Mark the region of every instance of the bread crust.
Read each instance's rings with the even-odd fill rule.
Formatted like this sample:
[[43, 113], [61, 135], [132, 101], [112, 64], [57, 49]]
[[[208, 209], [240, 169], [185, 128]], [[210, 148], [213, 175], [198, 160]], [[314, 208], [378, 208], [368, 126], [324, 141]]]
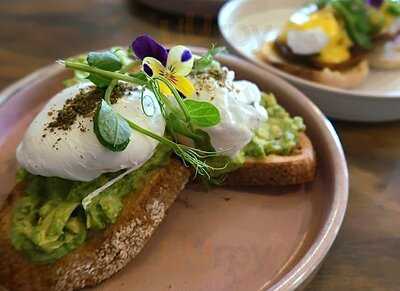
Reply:
[[128, 195], [124, 198], [124, 207], [116, 223], [111, 225], [105, 231], [90, 232], [87, 242], [53, 264], [39, 265], [31, 263], [19, 252], [14, 249], [10, 242], [10, 233], [12, 210], [21, 193], [21, 187], [17, 186], [9, 197], [0, 213], [0, 284], [10, 290], [32, 291], [41, 290], [72, 290], [95, 285], [108, 278], [121, 269], [137, 255], [151, 236], [164, 217], [167, 210], [174, 201], [179, 193], [185, 186], [190, 176], [190, 170], [182, 165], [178, 160], [172, 158], [169, 164], [153, 171], [148, 175], [146, 184], [141, 190], [134, 194]]
[[316, 170], [316, 156], [311, 142], [307, 136], [302, 132], [299, 136], [299, 145], [292, 155], [286, 156], [270, 155], [261, 160], [257, 159], [247, 159], [244, 165], [240, 168], [231, 173], [229, 173], [224, 184], [232, 186], [242, 186], [285, 185], [290, 185], [301, 184], [312, 181], [314, 179]]
[[266, 42], [263, 46], [257, 53], [257, 57], [275, 67], [288, 73], [299, 77], [305, 79], [317, 82], [326, 85], [339, 88], [348, 89], [358, 87], [364, 80], [369, 72], [368, 60], [363, 60], [356, 65], [348, 69], [342, 70], [334, 70], [327, 68], [319, 70], [288, 62], [280, 57], [275, 51], [273, 47], [273, 42]]

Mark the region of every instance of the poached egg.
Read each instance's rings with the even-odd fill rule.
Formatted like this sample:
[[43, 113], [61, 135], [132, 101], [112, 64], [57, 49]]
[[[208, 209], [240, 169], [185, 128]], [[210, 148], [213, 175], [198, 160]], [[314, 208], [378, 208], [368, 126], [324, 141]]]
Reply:
[[235, 73], [225, 67], [218, 69], [219, 78], [207, 73], [196, 75], [191, 78], [196, 90], [196, 94], [191, 98], [203, 101], [208, 101], [217, 107], [220, 113], [221, 120], [218, 125], [207, 128], [201, 128], [209, 135], [211, 144], [217, 152], [219, 152], [232, 158], [245, 146], [251, 141], [254, 135], [254, 130], [258, 129], [262, 123], [266, 121], [268, 117], [267, 111], [260, 103], [262, 98], [260, 90], [254, 83], [247, 81], [235, 81]]
[[[129, 144], [125, 150], [120, 152], [112, 152], [100, 144], [94, 132], [92, 117], [84, 117], [79, 115], [69, 130], [54, 129], [52, 133], [47, 128], [53, 117], [49, 113], [62, 109], [67, 99], [73, 98], [83, 90], [88, 90], [92, 85], [88, 83], [81, 83], [65, 89], [53, 97], [36, 117], [29, 127], [17, 149], [16, 157], [20, 165], [30, 173], [48, 177], [58, 177], [70, 180], [83, 181], [90, 181], [107, 172], [114, 172], [128, 168], [138, 168], [152, 156], [157, 145], [158, 141], [132, 130]], [[153, 93], [147, 89], [143, 92], [145, 97], [142, 107], [141, 92], [138, 88], [128, 87], [116, 103], [112, 105], [113, 109], [120, 114], [141, 126], [159, 135], [164, 135], [165, 123], [158, 104]]]
[[352, 43], [346, 31], [341, 23], [336, 18], [332, 9], [326, 8], [319, 10], [316, 5], [309, 5], [294, 13], [290, 18], [283, 29], [279, 39], [288, 45], [293, 52], [298, 55], [307, 55], [318, 54], [317, 59], [323, 63], [340, 63], [346, 61], [351, 57], [350, 50]]

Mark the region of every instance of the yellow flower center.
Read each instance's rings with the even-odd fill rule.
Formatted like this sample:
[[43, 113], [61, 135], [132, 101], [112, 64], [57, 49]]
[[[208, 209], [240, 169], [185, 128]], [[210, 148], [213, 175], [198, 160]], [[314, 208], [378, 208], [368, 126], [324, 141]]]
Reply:
[[172, 73], [174, 72], [166, 68], [165, 69], [160, 71], [159, 75], [167, 79], [175, 84], [176, 84], [177, 80], [174, 73]]

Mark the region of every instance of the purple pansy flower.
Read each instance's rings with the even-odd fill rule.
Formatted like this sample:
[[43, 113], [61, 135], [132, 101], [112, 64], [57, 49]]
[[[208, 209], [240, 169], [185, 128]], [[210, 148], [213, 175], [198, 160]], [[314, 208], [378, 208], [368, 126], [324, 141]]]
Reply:
[[384, 2], [384, 0], [367, 0], [366, 3], [376, 8], [380, 8]]
[[142, 60], [146, 57], [152, 57], [158, 60], [165, 66], [167, 62], [168, 50], [148, 35], [143, 35], [138, 37], [133, 41], [132, 46], [133, 51], [138, 58]]
[[181, 55], [181, 61], [184, 62], [185, 62], [191, 59], [192, 57], [192, 53], [188, 50], [187, 49], [183, 51]]
[[166, 96], [173, 94], [165, 82], [169, 82], [173, 86], [180, 92], [187, 97], [189, 97], [193, 95], [195, 91], [193, 84], [191, 82], [186, 76], [190, 74], [194, 62], [194, 58], [191, 52], [187, 47], [179, 45], [175, 46], [168, 50], [163, 46], [147, 35], [142, 35], [135, 39], [132, 44], [132, 48], [137, 57], [142, 60], [142, 68], [144, 72], [151, 77], [156, 77], [161, 91]]

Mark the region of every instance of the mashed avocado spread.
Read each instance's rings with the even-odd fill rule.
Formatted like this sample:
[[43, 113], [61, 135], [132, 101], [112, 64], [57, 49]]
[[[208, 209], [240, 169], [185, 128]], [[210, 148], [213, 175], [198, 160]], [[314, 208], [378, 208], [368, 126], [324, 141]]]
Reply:
[[253, 139], [242, 151], [245, 157], [263, 158], [264, 157], [271, 154], [286, 155], [290, 155], [298, 143], [298, 137], [299, 133], [305, 130], [305, 126], [301, 117], [290, 117], [289, 113], [281, 106], [277, 102], [273, 94], [263, 94], [262, 102], [268, 113], [268, 120], [256, 131]]
[[287, 111], [281, 106], [277, 102], [274, 95], [263, 93], [262, 100], [262, 105], [267, 109], [268, 115], [267, 121], [256, 131], [252, 141], [248, 144], [232, 159], [225, 156], [219, 156], [210, 158], [207, 162], [216, 168], [211, 175], [214, 183], [219, 184], [221, 179], [228, 173], [241, 167], [247, 158], [261, 159], [271, 154], [284, 155], [290, 155], [296, 147], [298, 143], [299, 133], [305, 131], [305, 126], [301, 117], [291, 117]]
[[103, 185], [112, 178], [117, 176], [122, 172], [105, 174], [89, 182], [72, 181], [53, 177], [34, 176], [26, 172], [18, 177], [25, 187], [23, 198], [18, 202], [13, 214], [11, 234], [11, 241], [14, 247], [26, 254], [31, 261], [38, 263], [51, 263], [81, 245], [86, 239], [89, 230], [103, 230], [109, 223], [115, 223], [123, 207], [123, 197], [130, 193], [134, 193], [141, 188], [147, 173], [167, 163], [171, 152], [167, 147], [159, 145], [153, 156], [146, 163], [111, 186], [93, 199], [85, 211], [82, 206], [82, 200], [89, 194]]

